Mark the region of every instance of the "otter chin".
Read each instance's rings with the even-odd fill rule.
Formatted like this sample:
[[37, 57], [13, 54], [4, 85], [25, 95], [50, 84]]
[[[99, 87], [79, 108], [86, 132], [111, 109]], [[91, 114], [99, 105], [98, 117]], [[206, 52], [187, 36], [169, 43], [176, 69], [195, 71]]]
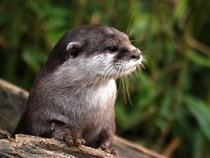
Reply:
[[140, 50], [131, 44], [128, 37], [125, 33], [121, 32], [114, 28], [101, 25], [85, 25], [69, 31], [60, 39], [53, 49], [48, 59], [45, 64], [37, 74], [31, 89], [26, 109], [21, 118], [14, 133], [19, 133], [33, 135], [42, 137], [53, 138], [61, 141], [65, 141], [68, 146], [79, 146], [83, 144], [95, 148], [100, 148], [105, 151], [113, 154], [117, 154], [112, 148], [112, 143], [115, 130], [115, 117], [114, 106], [117, 92], [115, 80], [131, 73], [137, 69], [142, 63], [143, 58]]

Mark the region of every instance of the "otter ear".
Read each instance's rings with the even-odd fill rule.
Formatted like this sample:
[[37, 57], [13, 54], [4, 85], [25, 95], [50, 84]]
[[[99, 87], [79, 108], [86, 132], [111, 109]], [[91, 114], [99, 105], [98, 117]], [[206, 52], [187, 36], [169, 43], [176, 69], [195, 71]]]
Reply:
[[82, 44], [79, 42], [69, 42], [66, 47], [66, 50], [69, 54], [70, 55], [74, 57], [77, 57], [82, 50]]

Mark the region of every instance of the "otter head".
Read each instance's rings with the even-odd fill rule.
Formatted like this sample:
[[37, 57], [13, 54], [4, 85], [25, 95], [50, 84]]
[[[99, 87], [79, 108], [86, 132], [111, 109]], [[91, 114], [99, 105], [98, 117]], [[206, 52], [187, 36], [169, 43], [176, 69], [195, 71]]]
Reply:
[[106, 78], [110, 79], [113, 78], [115, 79], [128, 74], [134, 71], [142, 62], [143, 57], [140, 50], [132, 45], [128, 37], [125, 33], [119, 31], [114, 28], [100, 25], [86, 25], [81, 27], [73, 29], [65, 34], [58, 43], [53, 50], [47, 62], [46, 66], [51, 65], [50, 67], [59, 68], [58, 65], [62, 65], [62, 71], [65, 71], [65, 75], [66, 74], [72, 75], [72, 73], [79, 78], [83, 76], [92, 78]]

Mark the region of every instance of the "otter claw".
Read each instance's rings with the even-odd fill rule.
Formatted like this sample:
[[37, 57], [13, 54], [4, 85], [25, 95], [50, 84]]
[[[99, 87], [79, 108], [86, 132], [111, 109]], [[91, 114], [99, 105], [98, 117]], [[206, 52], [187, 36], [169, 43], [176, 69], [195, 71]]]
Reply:
[[118, 152], [116, 150], [107, 148], [99, 147], [96, 149], [104, 151], [115, 156], [118, 156]]
[[81, 138], [76, 138], [75, 142], [74, 140], [74, 145], [78, 147], [85, 144], [85, 140]]

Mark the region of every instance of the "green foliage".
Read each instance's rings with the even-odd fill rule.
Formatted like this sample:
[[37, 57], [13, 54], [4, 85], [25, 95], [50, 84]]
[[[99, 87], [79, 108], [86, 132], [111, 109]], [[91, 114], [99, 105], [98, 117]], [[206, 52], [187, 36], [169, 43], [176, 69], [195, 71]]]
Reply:
[[125, 102], [124, 96], [120, 92], [116, 105], [117, 132], [121, 135], [141, 143], [160, 152], [176, 157], [180, 157], [205, 158], [210, 157], [210, 99], [210, 42], [209, 38], [210, 32], [210, 2], [203, 0], [198, 1], [192, 0], [169, 1], [121, 0], [113, 0], [99, 1], [95, 0], [49, 1], [51, 0], [40, 1], [2, 0], [0, 4], [0, 58], [1, 68], [0, 75], [1, 77], [25, 88], [29, 89], [35, 74], [45, 62], [52, 48], [62, 35], [66, 31], [73, 27], [88, 23], [99, 23], [113, 26], [129, 34], [134, 44], [141, 49], [147, 60], [145, 64], [145, 69], [138, 73], [129, 89], [131, 104], [129, 101]]
[[190, 111], [195, 117], [196, 121], [197, 121], [200, 128], [205, 137], [210, 141], [210, 134], [209, 130], [210, 124], [210, 117], [209, 112], [208, 105], [207, 105], [202, 101], [199, 99], [195, 97], [191, 97], [184, 100], [186, 101], [186, 105], [187, 105]]

